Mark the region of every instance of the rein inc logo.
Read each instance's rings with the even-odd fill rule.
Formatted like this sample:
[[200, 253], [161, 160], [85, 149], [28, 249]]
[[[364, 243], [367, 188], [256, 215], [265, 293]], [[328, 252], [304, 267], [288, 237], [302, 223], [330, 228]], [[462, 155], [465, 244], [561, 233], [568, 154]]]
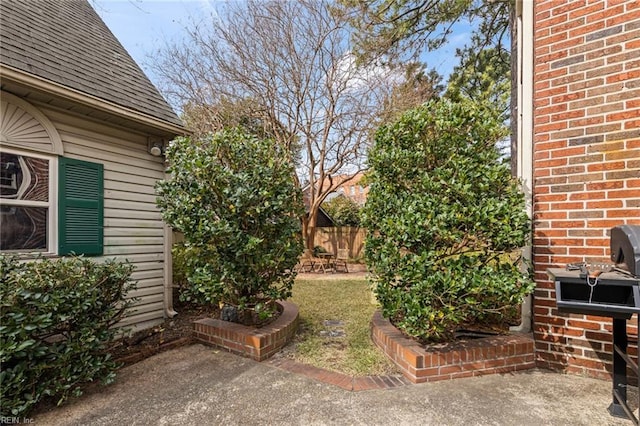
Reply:
[[22, 417], [18, 417], [0, 416], [0, 425], [11, 424], [35, 424], [35, 422], [33, 418]]

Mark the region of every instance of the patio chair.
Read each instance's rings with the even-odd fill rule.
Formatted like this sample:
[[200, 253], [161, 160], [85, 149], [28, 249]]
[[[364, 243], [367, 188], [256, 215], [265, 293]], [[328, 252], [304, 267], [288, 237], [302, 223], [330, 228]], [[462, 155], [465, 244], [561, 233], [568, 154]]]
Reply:
[[299, 260], [298, 264], [296, 266], [296, 270], [299, 272], [313, 272], [317, 259], [313, 256], [313, 252], [309, 249], [305, 249]]
[[336, 257], [334, 260], [334, 267], [336, 272], [339, 272], [339, 268], [343, 268], [344, 272], [348, 273], [348, 266], [347, 262], [348, 258], [348, 253], [349, 255], [348, 249], [338, 249]]

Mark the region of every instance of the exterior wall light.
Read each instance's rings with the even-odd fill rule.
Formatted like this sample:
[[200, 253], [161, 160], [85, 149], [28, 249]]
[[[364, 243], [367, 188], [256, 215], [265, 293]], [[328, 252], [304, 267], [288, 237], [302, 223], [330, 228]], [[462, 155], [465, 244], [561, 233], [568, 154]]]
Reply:
[[164, 145], [162, 139], [150, 138], [148, 140], [148, 152], [153, 156], [158, 157], [164, 154]]

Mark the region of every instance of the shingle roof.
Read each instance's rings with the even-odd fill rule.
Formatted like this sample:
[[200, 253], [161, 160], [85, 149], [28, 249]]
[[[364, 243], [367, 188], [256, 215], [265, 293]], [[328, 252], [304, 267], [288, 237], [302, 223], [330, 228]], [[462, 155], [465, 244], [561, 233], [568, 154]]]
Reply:
[[181, 126], [181, 121], [148, 78], [115, 37], [86, 0], [0, 0], [0, 62], [25, 72], [148, 115], [166, 122]]

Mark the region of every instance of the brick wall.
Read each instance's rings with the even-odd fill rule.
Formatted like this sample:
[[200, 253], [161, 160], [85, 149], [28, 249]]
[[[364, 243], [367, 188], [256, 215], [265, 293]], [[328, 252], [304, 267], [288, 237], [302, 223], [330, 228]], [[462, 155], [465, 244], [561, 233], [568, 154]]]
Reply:
[[[533, 158], [534, 168], [533, 201], [534, 229], [533, 256], [537, 285], [534, 304], [534, 329], [537, 364], [541, 366], [608, 378], [611, 358], [611, 320], [607, 318], [557, 313], [553, 285], [544, 271], [550, 267], [564, 267], [566, 263], [594, 259], [609, 260], [609, 228], [621, 224], [640, 224], [640, 1], [536, 0], [534, 8], [534, 125]], [[635, 333], [636, 316], [629, 323], [629, 333]]]
[[194, 340], [209, 345], [220, 347], [233, 353], [253, 359], [257, 361], [262, 361], [272, 356], [291, 341], [296, 332], [299, 321], [299, 310], [295, 304], [284, 301], [280, 301], [281, 312], [278, 318], [264, 327], [257, 328], [212, 318], [205, 318], [194, 322]]
[[333, 177], [334, 180], [339, 182], [349, 178], [345, 183], [341, 183], [335, 190], [336, 193], [341, 194], [357, 203], [359, 205], [363, 205], [366, 201], [369, 190], [369, 186], [364, 184], [363, 177], [364, 179], [364, 173], [359, 173], [352, 178], [351, 175], [338, 175]]

